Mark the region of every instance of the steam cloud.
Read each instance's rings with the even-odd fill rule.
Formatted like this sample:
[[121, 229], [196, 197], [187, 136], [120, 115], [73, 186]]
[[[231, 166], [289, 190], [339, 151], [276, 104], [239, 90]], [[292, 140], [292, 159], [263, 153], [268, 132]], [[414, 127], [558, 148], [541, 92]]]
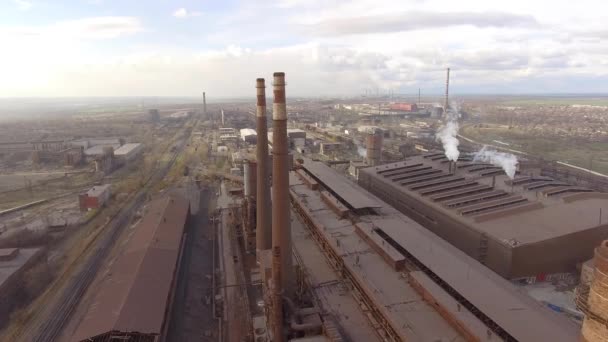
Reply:
[[488, 149], [485, 145], [481, 150], [476, 153], [473, 158], [474, 161], [478, 161], [490, 163], [496, 166], [502, 167], [505, 172], [510, 179], [514, 178], [518, 162], [517, 158], [514, 154], [500, 152]]
[[459, 141], [457, 138], [459, 127], [458, 120], [460, 116], [459, 106], [455, 103], [452, 103], [453, 110], [446, 110], [445, 116], [446, 120], [445, 124], [439, 128], [436, 135], [436, 139], [442, 143], [445, 153], [446, 157], [451, 161], [457, 161], [460, 153], [458, 149]]
[[367, 154], [367, 150], [363, 146], [359, 145], [357, 147], [357, 152], [362, 158], [366, 158]]

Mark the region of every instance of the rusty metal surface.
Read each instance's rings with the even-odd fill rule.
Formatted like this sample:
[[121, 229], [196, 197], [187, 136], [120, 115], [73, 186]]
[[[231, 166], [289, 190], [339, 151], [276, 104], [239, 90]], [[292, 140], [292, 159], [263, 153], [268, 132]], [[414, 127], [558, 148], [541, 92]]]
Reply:
[[340, 175], [334, 170], [323, 163], [306, 159], [303, 165], [304, 169], [317, 179], [323, 179], [322, 183], [330, 183], [332, 191], [339, 197], [354, 209], [375, 208], [381, 207], [380, 203], [375, 200], [364, 192], [360, 191], [358, 187], [354, 187], [353, 184]]
[[289, 187], [289, 173], [287, 123], [287, 114], [285, 88], [285, 74], [281, 72], [276, 72], [273, 77], [273, 91], [274, 95], [273, 106], [273, 182], [272, 190], [273, 206], [272, 224], [273, 228], [272, 240], [273, 248], [276, 246], [281, 246], [281, 280], [285, 294], [289, 295], [292, 291], [292, 249], [290, 220]]
[[257, 143], [256, 147], [257, 167], [256, 178], [257, 176], [256, 187], [256, 249], [258, 252], [262, 250], [270, 249], [272, 236], [271, 229], [271, 216], [269, 174], [268, 140], [266, 110], [265, 80], [262, 78], [256, 79], [257, 109], [256, 118], [257, 128]]
[[121, 255], [113, 263], [93, 301], [72, 337], [72, 341], [79, 341], [111, 331], [136, 332], [147, 334], [161, 334], [164, 327], [167, 305], [170, 299], [184, 229], [189, 211], [189, 201], [182, 197], [174, 194], [150, 202], [143, 217]]

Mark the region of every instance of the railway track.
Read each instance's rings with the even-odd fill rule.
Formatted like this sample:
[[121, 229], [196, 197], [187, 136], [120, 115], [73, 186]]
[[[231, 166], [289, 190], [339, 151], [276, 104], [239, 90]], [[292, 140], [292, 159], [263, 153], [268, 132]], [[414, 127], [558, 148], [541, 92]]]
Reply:
[[104, 235], [94, 248], [92, 253], [79, 272], [70, 279], [68, 284], [64, 288], [59, 300], [51, 310], [47, 320], [40, 325], [31, 329], [34, 335], [27, 337], [22, 335], [22, 340], [41, 342], [55, 341], [60, 335], [63, 328], [69, 321], [78, 304], [100, 269], [117, 239], [128, 224], [134, 213], [146, 200], [148, 194], [153, 187], [165, 177], [184, 148], [192, 132], [191, 128], [185, 132], [167, 164], [158, 170], [147, 179], [144, 185], [130, 200], [130, 204], [122, 208], [117, 214], [112, 217]]

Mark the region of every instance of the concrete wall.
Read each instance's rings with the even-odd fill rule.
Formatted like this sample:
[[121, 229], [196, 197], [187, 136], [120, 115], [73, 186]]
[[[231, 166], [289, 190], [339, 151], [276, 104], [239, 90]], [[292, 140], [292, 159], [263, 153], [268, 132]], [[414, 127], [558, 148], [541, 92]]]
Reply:
[[576, 272], [575, 265], [586, 261], [592, 258], [594, 248], [603, 240], [608, 239], [608, 225], [603, 225], [595, 229], [579, 232], [542, 242], [533, 244], [525, 245], [514, 248], [513, 255], [514, 259], [513, 261], [514, 265], [512, 273], [512, 277], [521, 277], [540, 274], [537, 270], [542, 269], [544, 274], [571, 272]]

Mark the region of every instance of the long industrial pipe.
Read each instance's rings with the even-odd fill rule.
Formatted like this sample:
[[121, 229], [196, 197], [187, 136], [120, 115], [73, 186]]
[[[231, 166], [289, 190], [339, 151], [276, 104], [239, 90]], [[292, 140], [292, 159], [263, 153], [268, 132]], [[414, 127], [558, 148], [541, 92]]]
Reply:
[[258, 259], [260, 255], [260, 251], [270, 249], [272, 244], [272, 238], [270, 210], [270, 188], [269, 184], [268, 147], [265, 84], [265, 80], [261, 78], [256, 79], [257, 107], [257, 111], [256, 115], [257, 125], [257, 146], [256, 150], [257, 162], [256, 203], [257, 203], [256, 212], [256, 248]]

